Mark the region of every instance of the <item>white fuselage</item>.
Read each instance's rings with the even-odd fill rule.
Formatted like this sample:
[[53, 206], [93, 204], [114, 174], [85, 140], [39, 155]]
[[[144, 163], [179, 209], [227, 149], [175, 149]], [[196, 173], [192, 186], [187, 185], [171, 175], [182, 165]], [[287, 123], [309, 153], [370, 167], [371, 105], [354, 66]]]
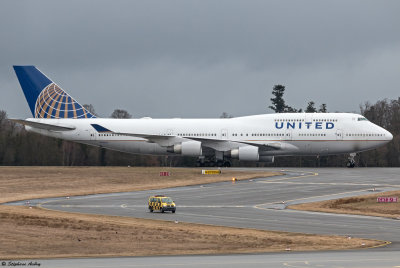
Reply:
[[[138, 119], [107, 119], [103, 118], [85, 119], [27, 119], [32, 121], [57, 125], [73, 126], [76, 130], [66, 131], [50, 131], [26, 126], [27, 130], [33, 131], [44, 135], [135, 154], [169, 155], [168, 146], [192, 140], [210, 140], [207, 146], [217, 151], [225, 152], [246, 145], [265, 145], [269, 148], [265, 150], [260, 147], [260, 156], [319, 155], [350, 153], [358, 152], [376, 148], [392, 140], [392, 135], [384, 129], [370, 122], [360, 115], [348, 113], [281, 113], [249, 116], [225, 119], [152, 119], [148, 118]], [[146, 134], [170, 137], [167, 144], [150, 141], [142, 136]], [[97, 124], [112, 131], [107, 133], [97, 132], [91, 124]], [[130, 133], [130, 136], [114, 133]], [[135, 132], [138, 136], [134, 136]]]

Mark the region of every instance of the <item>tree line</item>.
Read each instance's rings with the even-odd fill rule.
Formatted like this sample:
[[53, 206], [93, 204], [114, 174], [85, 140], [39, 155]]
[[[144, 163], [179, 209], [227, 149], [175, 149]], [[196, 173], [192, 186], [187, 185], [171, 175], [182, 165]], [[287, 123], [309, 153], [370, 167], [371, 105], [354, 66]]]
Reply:
[[[272, 90], [272, 94], [274, 97], [270, 99], [272, 104], [273, 105], [271, 105], [267, 107], [271, 109], [277, 113], [299, 113], [303, 112], [303, 108], [297, 109], [292, 107], [286, 104], [286, 103], [283, 97], [285, 90], [285, 86], [281, 85], [275, 85]], [[315, 102], [313, 101], [309, 101], [306, 108], [305, 108], [304, 112], [309, 113], [313, 113], [317, 112], [326, 113], [327, 111], [327, 105], [324, 103], [320, 105], [319, 109], [318, 110], [315, 106]]]
[[[191, 157], [134, 155], [105, 149], [48, 137], [26, 131], [23, 127], [9, 120], [6, 111], [0, 109], [0, 165], [28, 165], [77, 166], [195, 166], [197, 159]], [[360, 105], [360, 113], [372, 122], [390, 131], [393, 135], [393, 141], [380, 148], [358, 154], [357, 158], [358, 166], [376, 166], [380, 167], [389, 166], [400, 166], [400, 98], [393, 100], [384, 99], [372, 104], [367, 102]], [[232, 165], [253, 166], [288, 166], [301, 167], [330, 166], [345, 166], [348, 155], [334, 155], [336, 156], [310, 157], [277, 157], [274, 164], [238, 162], [234, 160]], [[293, 112], [303, 112], [303, 109], [296, 109], [286, 104], [284, 97], [285, 87], [280, 84], [273, 87], [270, 108], [278, 113]], [[313, 101], [309, 101], [304, 112], [328, 112], [326, 104], [321, 104], [317, 110]], [[109, 117], [114, 118], [133, 118], [130, 113], [122, 109], [115, 109]], [[92, 105], [84, 105], [91, 113], [96, 115], [96, 111]], [[219, 117], [228, 118], [233, 117], [225, 112]]]
[[[378, 167], [385, 167], [389, 166], [396, 167], [400, 166], [400, 98], [392, 100], [386, 99], [380, 100], [373, 104], [366, 102], [360, 105], [360, 113], [370, 121], [384, 128], [393, 134], [393, 140], [384, 146], [373, 150], [359, 153], [356, 159], [358, 166], [365, 167], [371, 166]], [[345, 166], [348, 155], [331, 155], [333, 156], [310, 157], [288, 157], [276, 158], [275, 166], [303, 166], [307, 167], [320, 166]], [[303, 112], [301, 108], [297, 109], [287, 105], [284, 99], [285, 86], [281, 85], [274, 85], [272, 92], [273, 98], [270, 99], [272, 105], [267, 107], [278, 113], [299, 112]], [[309, 101], [304, 112], [310, 113], [324, 113], [328, 112], [326, 103], [321, 104], [317, 110], [314, 101]]]
[[[65, 166], [165, 166], [186, 166], [195, 165], [196, 159], [187, 158], [158, 156], [135, 155], [109, 150], [106, 149], [49, 137], [26, 131], [24, 127], [9, 120], [7, 114], [4, 110], [0, 110], [0, 165], [7, 166], [28, 166], [32, 165]], [[109, 116], [112, 118], [129, 118], [133, 117], [126, 111], [121, 109], [117, 109]], [[93, 105], [84, 105], [91, 113], [96, 114]]]

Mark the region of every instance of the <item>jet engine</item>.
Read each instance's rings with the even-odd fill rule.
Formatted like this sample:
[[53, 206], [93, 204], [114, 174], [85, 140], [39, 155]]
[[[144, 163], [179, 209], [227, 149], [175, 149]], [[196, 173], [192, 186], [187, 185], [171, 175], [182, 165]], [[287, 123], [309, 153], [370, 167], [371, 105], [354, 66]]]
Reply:
[[249, 145], [250, 146], [246, 146], [240, 147], [236, 149], [231, 150], [230, 153], [231, 158], [238, 159], [241, 161], [259, 161], [259, 151], [258, 147]]
[[234, 149], [230, 151], [230, 157], [235, 159], [239, 159], [241, 161], [257, 161], [262, 162], [273, 163], [274, 161], [274, 156], [267, 156], [259, 155], [259, 149], [258, 147], [249, 145], [250, 146], [245, 146], [237, 148], [239, 149]]
[[168, 147], [167, 151], [173, 153], [180, 154], [183, 156], [200, 156], [202, 155], [202, 151], [201, 142], [197, 141], [187, 141], [185, 142], [179, 143], [172, 146]]

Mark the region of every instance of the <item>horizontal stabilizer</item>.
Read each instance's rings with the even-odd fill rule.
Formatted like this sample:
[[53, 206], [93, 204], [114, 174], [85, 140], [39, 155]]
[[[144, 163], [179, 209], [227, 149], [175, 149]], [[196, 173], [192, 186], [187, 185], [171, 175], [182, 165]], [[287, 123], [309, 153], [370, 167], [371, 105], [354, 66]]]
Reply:
[[55, 125], [44, 123], [35, 122], [26, 120], [18, 119], [9, 119], [9, 120], [23, 125], [32, 127], [34, 128], [47, 130], [52, 131], [68, 131], [75, 130], [76, 128], [72, 126], [59, 125]]

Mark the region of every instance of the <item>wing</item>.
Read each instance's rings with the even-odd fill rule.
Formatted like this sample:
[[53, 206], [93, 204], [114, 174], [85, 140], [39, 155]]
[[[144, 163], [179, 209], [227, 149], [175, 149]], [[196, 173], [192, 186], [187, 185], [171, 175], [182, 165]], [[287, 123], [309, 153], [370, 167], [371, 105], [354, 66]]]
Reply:
[[163, 135], [146, 134], [140, 133], [135, 133], [115, 132], [96, 124], [91, 125], [99, 132], [104, 132], [127, 136], [137, 137], [145, 139], [149, 142], [156, 143], [163, 147], [171, 146], [186, 140], [193, 140], [198, 141], [202, 143], [202, 147], [207, 147], [213, 149], [217, 151], [228, 151], [239, 147], [245, 145], [250, 145], [258, 147], [262, 150], [279, 150], [284, 147], [284, 143], [280, 142], [262, 143], [263, 144], [247, 141], [240, 141], [224, 140], [208, 138], [203, 138], [187, 136]]
[[205, 146], [220, 151], [226, 151], [237, 148], [237, 147], [245, 145], [250, 145], [258, 147], [262, 150], [268, 151], [271, 150], [279, 150], [283, 148], [283, 143], [281, 142], [263, 143], [262, 144], [253, 142], [243, 141], [234, 141], [228, 140], [210, 139], [206, 138], [190, 137], [184, 137], [186, 138], [199, 141], [203, 143], [201, 144]]
[[109, 133], [126, 136], [130, 136], [140, 138], [146, 139], [147, 141], [152, 143], [156, 143], [163, 147], [166, 147], [171, 146], [180, 142], [181, 140], [182, 139], [172, 135], [155, 135], [151, 134], [133, 133], [118, 132], [112, 131], [100, 125], [96, 124], [91, 124], [91, 125], [97, 132], [102, 133]]
[[136, 137], [143, 138], [152, 143], [156, 143], [163, 147], [171, 146], [182, 141], [182, 139], [176, 136], [170, 135], [156, 135], [148, 134], [132, 133], [112, 132], [112, 133], [120, 135]]

